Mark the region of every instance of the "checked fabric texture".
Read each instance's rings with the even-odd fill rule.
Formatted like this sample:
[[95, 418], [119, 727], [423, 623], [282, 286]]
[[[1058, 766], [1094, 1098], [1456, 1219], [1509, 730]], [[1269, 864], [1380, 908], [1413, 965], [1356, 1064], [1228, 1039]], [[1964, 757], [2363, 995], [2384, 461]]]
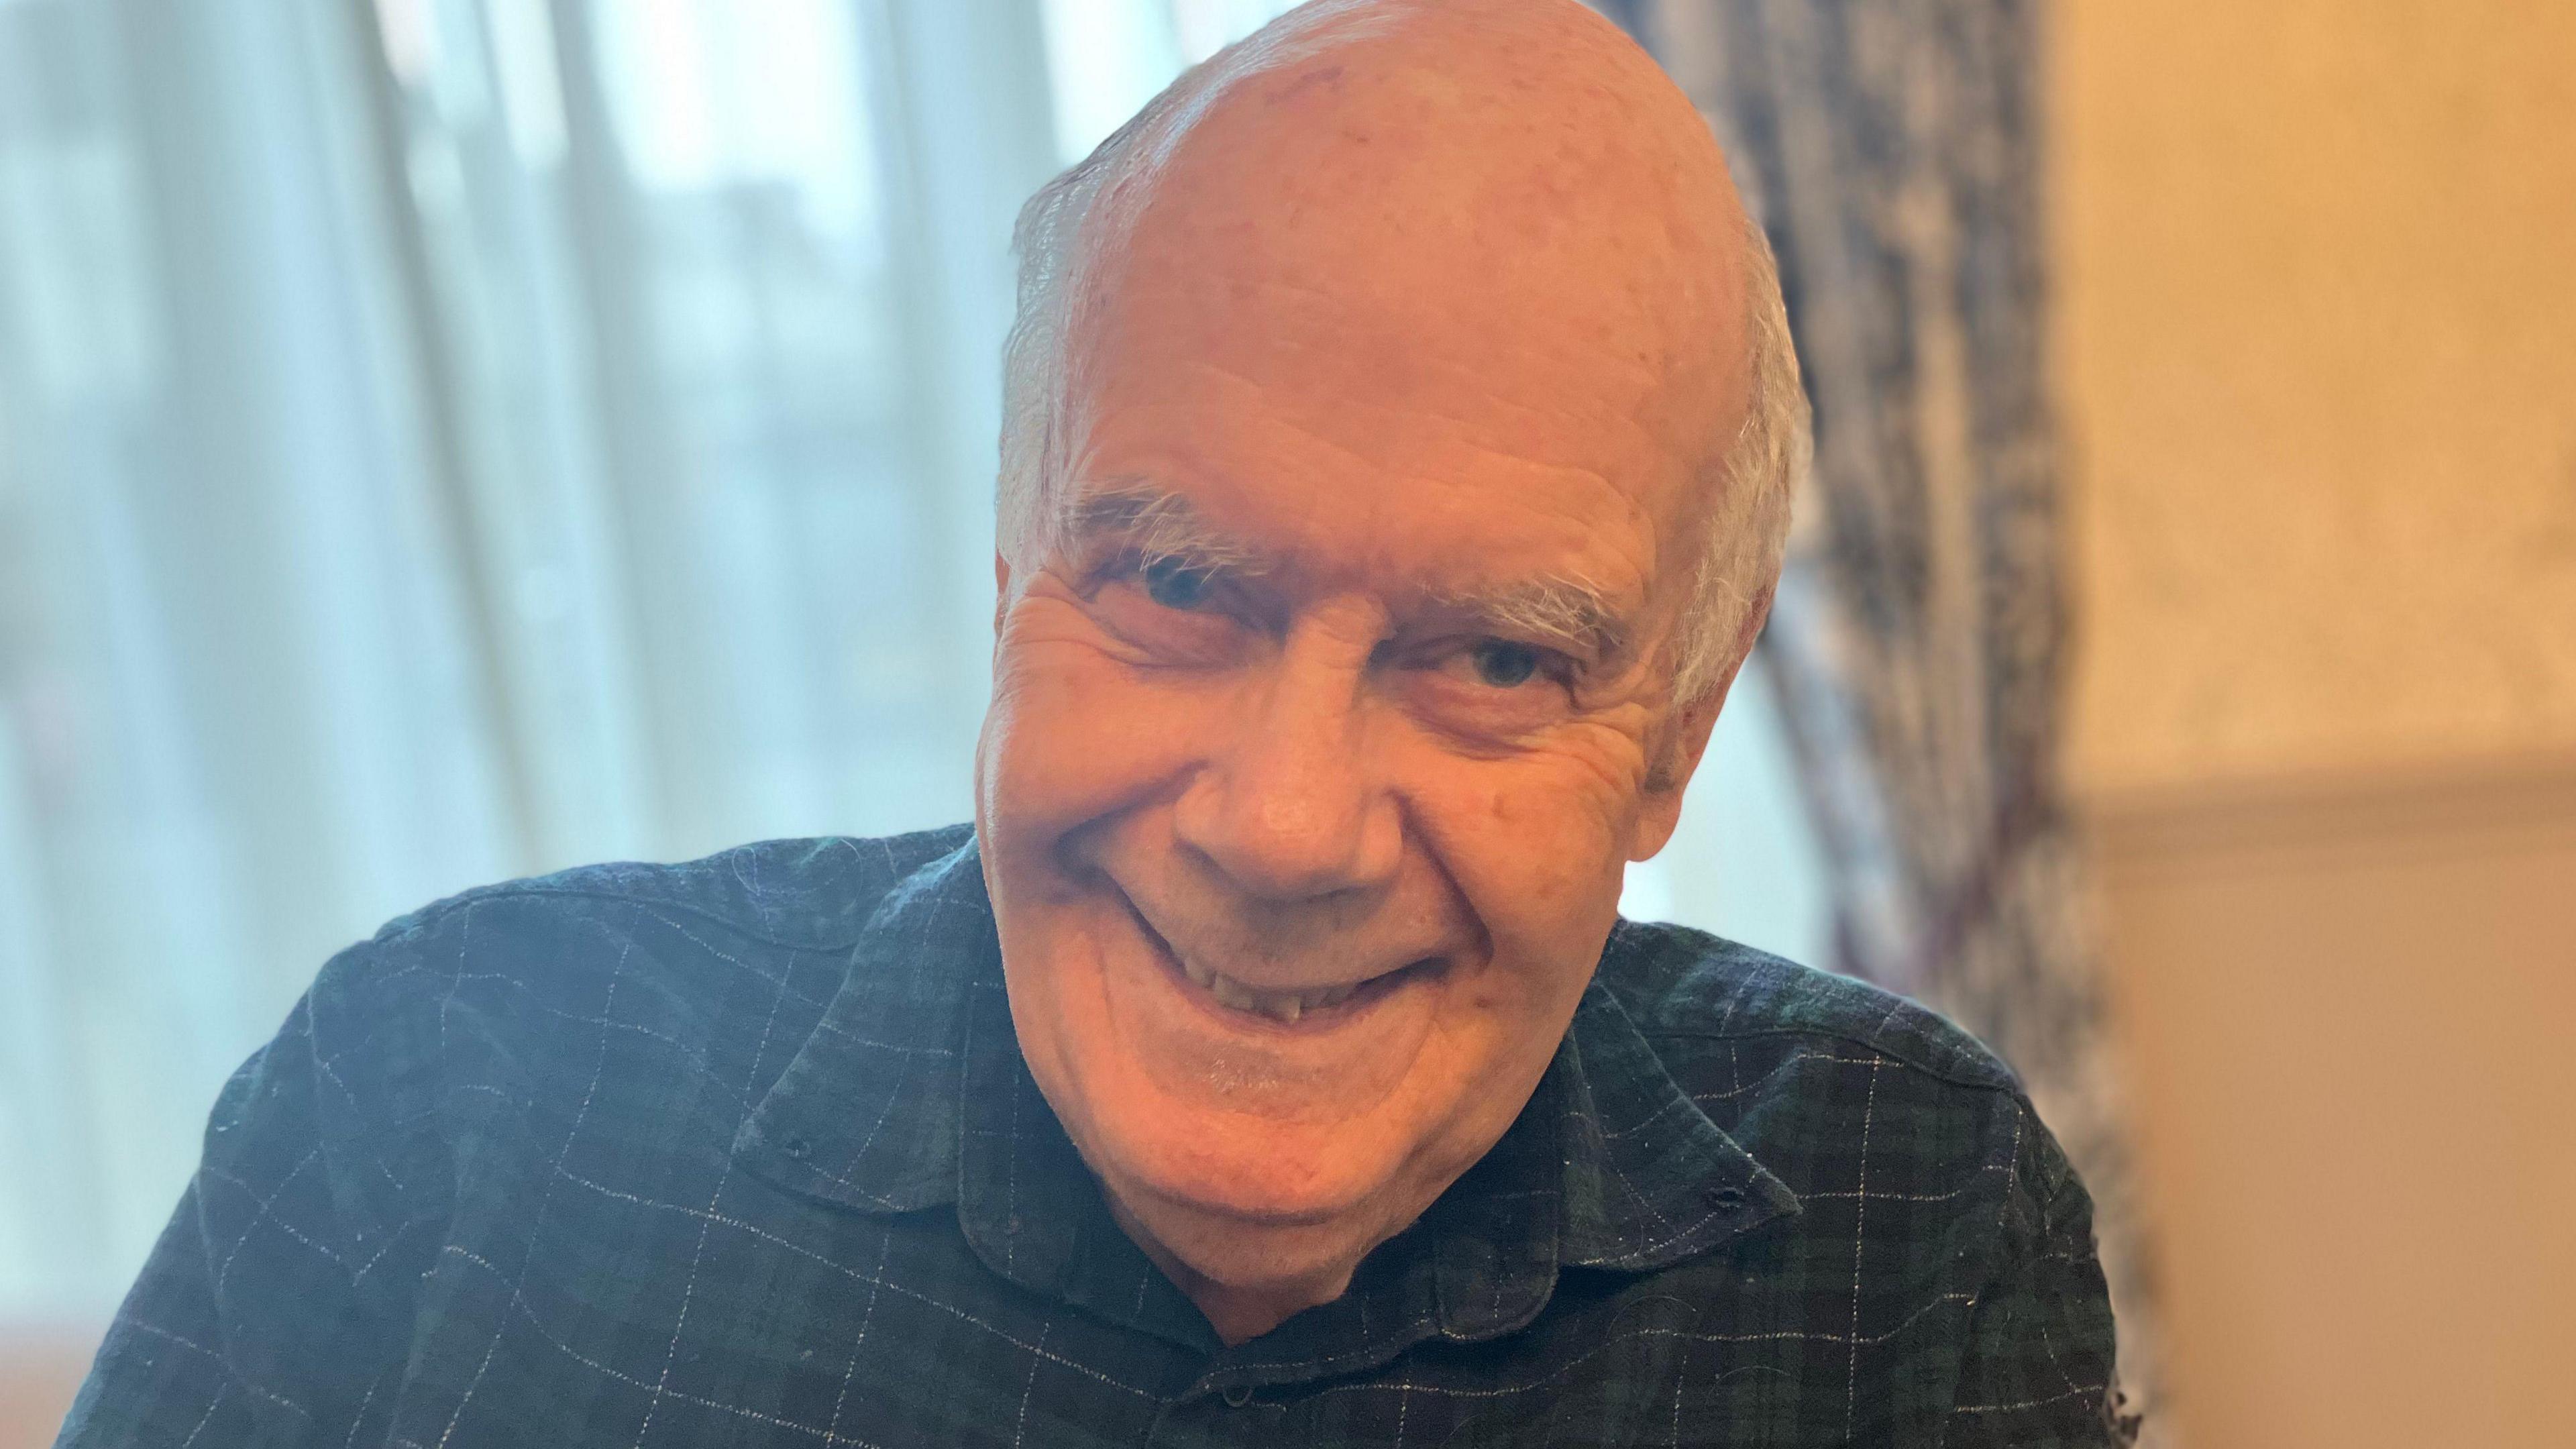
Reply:
[[964, 828], [890, 840], [772, 842], [683, 866], [606, 866], [473, 892], [403, 919], [333, 960], [275, 1040], [233, 1078], [211, 1115], [201, 1169], [117, 1320], [63, 1431], [63, 1445], [485, 1446], [1464, 1445], [2105, 1445], [2113, 1333], [2083, 1190], [2009, 1075], [1967, 1037], [1899, 998], [1678, 928], [1620, 924], [1555, 1062], [1515, 1127], [1412, 1228], [1369, 1258], [1346, 1296], [1230, 1350], [1118, 1229], [1017, 1053], [976, 850]]

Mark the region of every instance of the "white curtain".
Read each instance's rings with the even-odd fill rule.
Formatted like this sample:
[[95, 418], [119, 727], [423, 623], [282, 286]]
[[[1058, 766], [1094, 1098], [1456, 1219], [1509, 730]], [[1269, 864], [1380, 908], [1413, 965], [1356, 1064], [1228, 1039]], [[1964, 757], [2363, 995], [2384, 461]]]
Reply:
[[[1286, 6], [1247, 0], [0, 0], [0, 1317], [102, 1315], [149, 1246], [193, 1160], [206, 1103], [329, 953], [393, 915], [469, 884], [606, 857], [681, 858], [765, 835], [893, 832], [963, 818], [989, 648], [991, 487], [1011, 219], [1021, 198], [1186, 65]], [[1798, 952], [1813, 940], [1818, 878], [1760, 698], [1732, 712], [1674, 853], [1636, 879], [1632, 905]]]

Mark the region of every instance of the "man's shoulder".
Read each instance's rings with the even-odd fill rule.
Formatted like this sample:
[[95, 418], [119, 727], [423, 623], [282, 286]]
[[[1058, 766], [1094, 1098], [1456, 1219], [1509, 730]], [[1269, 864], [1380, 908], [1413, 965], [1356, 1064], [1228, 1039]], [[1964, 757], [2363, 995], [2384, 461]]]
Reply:
[[[1780, 1192], [1736, 1191], [1736, 1203], [1766, 1199], [1776, 1207], [1723, 1250], [1694, 1255], [1625, 1291], [1689, 1302], [1712, 1337], [1751, 1352], [1822, 1342], [1868, 1346], [1852, 1363], [1783, 1357], [1782, 1380], [1811, 1369], [1820, 1401], [1839, 1411], [1847, 1384], [1872, 1385], [1895, 1422], [2001, 1430], [2087, 1443], [2072, 1426], [2091, 1423], [2111, 1375], [2110, 1311], [2092, 1246], [2089, 1198], [2014, 1074], [1968, 1032], [1899, 995], [1686, 928], [1622, 924], [1615, 930], [1598, 979], [1683, 1096]], [[1632, 1132], [1644, 1148], [1611, 1148], [1651, 1159], [1653, 1134]]]
[[603, 863], [469, 889], [399, 917], [328, 962], [306, 998], [311, 1030], [326, 1058], [363, 1042], [378, 1063], [451, 1078], [474, 1056], [527, 1057], [568, 1038], [595, 1036], [604, 1022], [694, 1055], [746, 1016], [782, 1029], [821, 1012], [877, 910], [907, 878], [966, 843], [971, 829], [962, 826], [875, 839], [838, 837], [765, 841], [682, 863]]
[[957, 825], [881, 838], [827, 837], [770, 840], [742, 845], [695, 860], [675, 863], [607, 862], [475, 887], [388, 921], [370, 944], [387, 948], [456, 928], [461, 920], [505, 917], [514, 923], [585, 922], [650, 914], [692, 918], [732, 935], [798, 950], [835, 950], [852, 945], [884, 898], [909, 875], [965, 844], [972, 827]]
[[1622, 922], [1613, 937], [1600, 978], [1679, 1090], [1721, 1131], [1799, 1196], [1801, 1232], [1836, 1239], [1861, 1233], [1862, 1219], [1839, 1210], [1869, 1199], [1869, 1235], [1935, 1258], [1964, 1253], [1981, 1261], [1996, 1250], [2017, 1202], [2029, 1211], [2081, 1189], [2015, 1073], [1969, 1032], [1922, 1005], [1861, 980], [1813, 969], [1694, 929]]
[[[1887, 1068], [1925, 1094], [1968, 1104], [2021, 1097], [2021, 1086], [2011, 1070], [1968, 1031], [1916, 1002], [1861, 980], [1808, 967], [1689, 927], [1621, 921], [1605, 954], [1601, 979], [1684, 1088], [1696, 1097], [1718, 1090], [1743, 1095], [1748, 1064], [1774, 1068], [1806, 1061], [1864, 1063]], [[1775, 1069], [1776, 1085], [1793, 1089], [1799, 1080]]]

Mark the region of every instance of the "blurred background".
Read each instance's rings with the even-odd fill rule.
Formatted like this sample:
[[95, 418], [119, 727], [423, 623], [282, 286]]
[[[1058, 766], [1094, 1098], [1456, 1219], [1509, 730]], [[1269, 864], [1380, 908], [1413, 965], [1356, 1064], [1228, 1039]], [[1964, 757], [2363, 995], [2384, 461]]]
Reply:
[[[1686, 922], [1909, 991], [1960, 1016], [2013, 1059], [2096, 1187], [2137, 1378], [2167, 1445], [2564, 1445], [2552, 1384], [2576, 1330], [2576, 471], [2576, 5], [2540, 0], [1603, 0], [1711, 114], [1780, 252], [1819, 419], [1819, 464], [1773, 629], [1725, 715], [1672, 850], [1631, 876], [1628, 913]], [[193, 1163], [206, 1106], [331, 951], [465, 885], [605, 858], [681, 859], [761, 836], [899, 831], [962, 819], [989, 649], [991, 489], [1016, 206], [1185, 67], [1288, 7], [1273, 0], [0, 0], [0, 1447], [42, 1442]]]

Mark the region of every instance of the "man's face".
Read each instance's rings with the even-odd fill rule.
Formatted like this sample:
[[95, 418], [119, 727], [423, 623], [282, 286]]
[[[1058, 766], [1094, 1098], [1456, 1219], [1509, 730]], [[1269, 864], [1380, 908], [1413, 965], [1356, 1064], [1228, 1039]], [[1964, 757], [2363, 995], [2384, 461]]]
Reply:
[[[1060, 485], [1070, 541], [1004, 567], [993, 702], [980, 751], [978, 817], [1016, 1027], [1034, 1076], [1126, 1219], [1191, 1268], [1215, 1278], [1295, 1277], [1397, 1232], [1502, 1134], [1552, 1057], [1613, 921], [1625, 863], [1661, 848], [1712, 710], [1678, 711], [1666, 685], [1696, 537], [1695, 450], [1652, 422], [1677, 407], [1636, 296], [1568, 298], [1544, 266], [1482, 268], [1450, 246], [1385, 247], [1360, 178], [1335, 175], [1335, 230], [1243, 224], [1244, 208], [1281, 202], [1173, 180], [1100, 281], [1097, 319], [1076, 345], [1075, 449]], [[1517, 236], [1503, 249], [1518, 262], [1571, 238]]]

